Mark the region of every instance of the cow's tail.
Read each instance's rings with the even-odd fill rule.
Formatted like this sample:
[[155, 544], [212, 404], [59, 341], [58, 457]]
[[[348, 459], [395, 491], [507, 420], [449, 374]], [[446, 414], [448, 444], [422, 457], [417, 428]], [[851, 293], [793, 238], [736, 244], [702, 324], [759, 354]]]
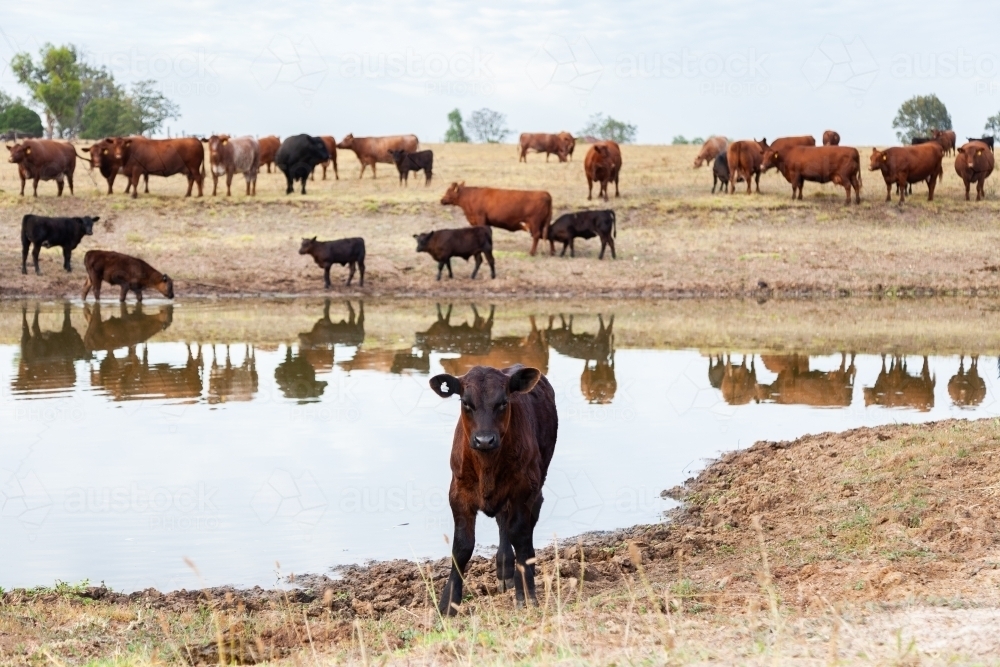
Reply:
[[78, 158], [92, 164], [92, 160], [93, 159], [84, 157], [78, 153], [76, 153], [77, 158]]
[[549, 229], [551, 224], [552, 216], [552, 203], [550, 195], [548, 205], [548, 209], [545, 220], [543, 225], [541, 237], [542, 240], [548, 239], [549, 235]]
[[613, 237], [616, 238], [616, 216], [615, 211], [611, 210], [611, 214], [613, 225]]

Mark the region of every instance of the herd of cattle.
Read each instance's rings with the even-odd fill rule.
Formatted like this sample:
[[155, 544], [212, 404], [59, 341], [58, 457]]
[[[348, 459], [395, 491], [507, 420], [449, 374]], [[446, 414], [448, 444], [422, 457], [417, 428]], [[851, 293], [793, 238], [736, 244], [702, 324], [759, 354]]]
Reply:
[[[840, 146], [840, 134], [828, 129], [822, 136], [822, 146], [817, 146], [814, 137], [806, 135], [780, 138], [769, 144], [766, 139], [729, 142], [725, 137], [713, 136], [706, 141], [694, 163], [695, 169], [712, 162], [713, 179], [712, 194], [720, 183], [732, 195], [738, 182], [745, 182], [749, 195], [752, 178], [758, 194], [760, 175], [774, 166], [792, 186], [792, 196], [801, 200], [803, 182], [833, 183], [846, 189], [846, 203], [850, 205], [852, 189], [856, 203], [860, 203], [861, 173], [861, 156], [856, 148]], [[955, 154], [954, 169], [964, 183], [966, 200], [970, 200], [970, 186], [976, 184], [976, 202], [985, 197], [984, 183], [994, 170], [993, 137], [969, 138], [966, 144], [957, 148], [955, 131], [934, 130], [932, 137], [916, 137], [909, 146], [890, 147], [883, 150], [873, 147], [868, 170], [881, 172], [886, 186], [886, 202], [891, 200], [892, 188], [895, 184], [902, 205], [908, 190], [912, 193], [912, 184], [923, 182], [928, 185], [928, 200], [932, 201], [937, 181], [943, 178], [943, 156]]]

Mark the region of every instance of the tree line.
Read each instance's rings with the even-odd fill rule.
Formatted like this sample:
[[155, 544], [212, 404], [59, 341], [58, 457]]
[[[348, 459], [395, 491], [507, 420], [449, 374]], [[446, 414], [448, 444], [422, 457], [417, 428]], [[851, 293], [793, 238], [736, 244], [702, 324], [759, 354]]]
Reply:
[[[154, 80], [142, 80], [127, 86], [118, 83], [106, 67], [93, 65], [87, 62], [74, 45], [56, 46], [47, 43], [40, 49], [37, 59], [27, 52], [17, 53], [10, 62], [11, 69], [18, 81], [30, 93], [27, 102], [0, 91], [0, 132], [15, 131], [37, 137], [44, 132], [47, 137], [95, 139], [108, 136], [143, 135], [149, 136], [161, 130], [166, 120], [179, 118], [179, 106], [160, 92]], [[44, 120], [34, 109], [42, 113]]]
[[[513, 133], [508, 127], [505, 114], [486, 108], [480, 109], [470, 113], [467, 123], [463, 118], [460, 110], [456, 108], [447, 115], [448, 127], [444, 136], [444, 143], [466, 143], [472, 141], [483, 143], [501, 143]], [[632, 143], [636, 140], [637, 126], [600, 113], [596, 113], [588, 119], [587, 125], [577, 132], [577, 136], [592, 137], [603, 140], [611, 140], [617, 143]]]

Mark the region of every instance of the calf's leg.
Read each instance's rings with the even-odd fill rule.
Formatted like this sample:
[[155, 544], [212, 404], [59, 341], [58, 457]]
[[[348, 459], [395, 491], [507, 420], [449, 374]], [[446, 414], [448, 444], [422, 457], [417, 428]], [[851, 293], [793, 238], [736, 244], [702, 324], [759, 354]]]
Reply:
[[234, 174], [232, 170], [228, 170], [226, 176], [227, 197], [231, 197], [231, 185], [233, 178]]
[[[364, 258], [357, 260], [358, 270], [359, 268], [360, 277], [359, 286], [362, 287], [364, 286], [364, 279], [365, 269]], [[363, 319], [363, 304], [362, 306], [362, 321]]]
[[356, 266], [355, 262], [349, 262], [349, 275], [346, 284], [349, 287], [355, 274]]
[[120, 292], [120, 302], [123, 303], [126, 301], [127, 294], [129, 290], [128, 284], [122, 284]]
[[503, 513], [499, 513], [496, 518], [499, 531], [499, 542], [496, 557], [496, 574], [500, 592], [515, 589], [515, 580], [514, 551], [509, 538], [507, 516]]
[[25, 237], [22, 237], [22, 274], [27, 274], [26, 265], [27, 258], [29, 251], [31, 241]]
[[331, 266], [329, 263], [324, 266], [324, 285], [325, 289], [331, 289], [331, 284], [330, 277], [329, 277]]
[[485, 250], [484, 252], [491, 271], [491, 279], [495, 279], [496, 275], [493, 255], [491, 250]]
[[533, 545], [533, 523], [530, 508], [521, 506], [513, 510], [509, 531], [510, 540], [515, 552], [516, 571], [514, 576], [515, 592], [515, 607], [524, 607], [528, 601], [537, 606], [537, 601], [535, 589], [535, 551]]
[[476, 253], [474, 256], [475, 262], [475, 266], [471, 275], [471, 279], [475, 279], [479, 269], [482, 264], [482, 257], [481, 253]]
[[71, 254], [72, 250], [67, 246], [63, 246], [64, 262], [64, 268], [66, 272], [71, 272]]
[[217, 196], [218, 176], [213, 170], [212, 174], [213, 186], [213, 190], [212, 195], [213, 197]]
[[39, 255], [41, 248], [41, 243], [36, 241], [34, 245], [32, 253], [33, 263], [36, 275], [41, 275], [39, 264]]
[[445, 262], [443, 261], [439, 261], [438, 271], [437, 275], [436, 280], [440, 281], [442, 276], [443, 268], [444, 270]]
[[463, 596], [464, 572], [473, 552], [475, 544], [475, 528], [476, 510], [453, 502], [452, 509], [455, 525], [452, 552], [453, 561], [449, 577], [442, 591], [439, 601], [439, 612], [443, 615], [456, 615]]
[[448, 269], [449, 275], [449, 279], [453, 279], [453, 275], [451, 262], [451, 258], [450, 257], [446, 260], [446, 264]]

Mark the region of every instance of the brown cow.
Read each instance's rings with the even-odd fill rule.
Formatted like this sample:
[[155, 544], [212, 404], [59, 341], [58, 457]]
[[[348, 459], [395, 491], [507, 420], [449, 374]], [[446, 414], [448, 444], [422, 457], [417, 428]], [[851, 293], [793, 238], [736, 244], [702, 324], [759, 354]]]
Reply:
[[[108, 187], [108, 195], [113, 194], [113, 185], [118, 174], [124, 174], [122, 162], [114, 157], [114, 138], [106, 138], [87, 147], [81, 147], [81, 150], [90, 154], [89, 162], [91, 171], [96, 168], [106, 180]], [[144, 193], [149, 194], [149, 174], [144, 174]], [[131, 191], [131, 177], [126, 175], [126, 195]]]
[[519, 162], [526, 162], [526, 156], [529, 150], [539, 153], [545, 153], [547, 163], [551, 154], [556, 154], [560, 162], [566, 162], [569, 152], [569, 146], [564, 137], [569, 133], [562, 132], [557, 134], [539, 133], [522, 133], [519, 138]]
[[911, 407], [925, 413], [934, 407], [934, 391], [936, 379], [930, 375], [927, 356], [924, 356], [922, 370], [920, 376], [912, 376], [907, 373], [906, 359], [898, 356], [893, 356], [888, 372], [885, 365], [885, 355], [882, 355], [882, 365], [880, 373], [873, 387], [863, 389], [866, 407], [874, 404], [889, 407]]
[[827, 130], [823, 132], [822, 141], [823, 146], [839, 146], [841, 137], [836, 131], [831, 130]]
[[[812, 147], [816, 146], [816, 142], [813, 136], [807, 135], [800, 135], [802, 136], [781, 137], [769, 145], [772, 150], [779, 151], [785, 148], [796, 146], [808, 146]], [[762, 167], [762, 172], [766, 173], [770, 167]], [[767, 145], [765, 138], [762, 142], [762, 148]]]
[[119, 285], [121, 289], [120, 301], [124, 302], [129, 291], [136, 293], [137, 301], [141, 303], [143, 289], [155, 289], [167, 298], [174, 299], [173, 281], [169, 276], [156, 270], [143, 260], [112, 251], [93, 250], [86, 252], [84, 260], [88, 276], [81, 299], [85, 301], [92, 287], [96, 301], [100, 301], [100, 295], [102, 282], [107, 282], [112, 285]]
[[182, 367], [166, 363], [149, 364], [148, 346], [144, 346], [141, 360], [134, 347], [129, 347], [125, 357], [119, 358], [109, 351], [96, 370], [91, 369], [91, 387], [102, 389], [114, 401], [155, 398], [168, 399], [196, 399], [201, 397], [203, 382], [203, 363], [200, 345], [192, 355], [191, 347], [187, 344], [187, 361]]
[[258, 139], [260, 150], [260, 166], [266, 166], [267, 173], [271, 173], [271, 167], [274, 162], [274, 158], [281, 145], [280, 137], [272, 135]]
[[499, 543], [496, 559], [496, 574], [501, 591], [513, 584], [516, 606], [522, 607], [529, 602], [537, 605], [535, 590], [535, 555], [533, 533], [543, 502], [542, 490], [556, 443], [558, 420], [554, 389], [539, 369], [516, 365], [502, 370], [478, 365], [459, 378], [449, 374], [439, 374], [430, 380], [431, 389], [444, 399], [457, 394], [461, 400], [461, 412], [454, 431], [451, 455], [452, 479], [448, 495], [455, 526], [452, 548], [453, 563], [449, 577], [440, 596], [439, 611], [442, 615], [455, 615], [463, 598], [463, 576], [475, 547], [475, 522], [479, 511], [496, 518], [499, 530]]
[[362, 178], [366, 167], [371, 166], [373, 178], [376, 178], [376, 163], [381, 163], [393, 164], [393, 159], [390, 150], [404, 150], [408, 152], [416, 152], [419, 147], [419, 141], [416, 135], [399, 135], [380, 137], [354, 137], [353, 134], [348, 134], [335, 147], [354, 151], [361, 164], [360, 178]]
[[746, 357], [744, 356], [739, 367], [731, 362], [725, 364], [719, 387], [726, 403], [730, 405], [740, 405], [747, 404], [752, 400], [759, 403], [757, 395], [757, 381], [754, 360], [751, 356], [749, 369], [747, 368]]
[[759, 182], [763, 157], [762, 145], [766, 145], [766, 138], [759, 141], [753, 141], [743, 140], [730, 143], [727, 149], [727, 159], [729, 167], [729, 194], [734, 194], [736, 183], [740, 180], [747, 182], [747, 194], [751, 194], [751, 180], [755, 181], [756, 191], [759, 195]]
[[576, 139], [571, 133], [563, 131], [557, 134], [563, 141], [568, 159], [572, 160], [573, 153], [575, 149]]
[[126, 347], [133, 347], [145, 342], [155, 335], [167, 329], [172, 323], [173, 305], [162, 306], [156, 314], [143, 313], [142, 304], [137, 304], [130, 313], [125, 304], [120, 304], [119, 317], [113, 315], [106, 320], [102, 319], [101, 307], [99, 301], [92, 308], [90, 304], [85, 304], [83, 314], [88, 325], [83, 340], [87, 352], [109, 351]]
[[697, 157], [695, 158], [693, 168], [700, 168], [703, 164], [707, 163], [711, 164], [717, 156], [726, 152], [728, 144], [728, 140], [722, 136], [715, 135], [708, 138], [702, 146]]
[[525, 230], [530, 232], [533, 240], [530, 254], [535, 255], [539, 240], [547, 237], [548, 230], [552, 216], [552, 197], [548, 192], [476, 187], [467, 187], [464, 182], [452, 184], [441, 199], [441, 205], [456, 205], [461, 207], [469, 223], [475, 226], [487, 225], [511, 231]]
[[986, 397], [987, 391], [985, 383], [978, 373], [978, 354], [971, 357], [969, 371], [964, 370], [964, 354], [960, 358], [960, 366], [956, 375], [949, 380], [948, 387], [949, 394], [954, 404], [959, 407], [974, 407], [980, 405]]
[[[322, 180], [326, 180], [328, 167], [332, 166], [335, 175], [335, 179], [339, 181], [339, 175], [337, 163], [337, 143], [333, 136], [326, 135], [318, 137], [326, 147], [331, 159], [321, 164], [323, 171]], [[315, 181], [315, 168], [311, 176], [311, 180]]]
[[137, 187], [140, 176], [144, 174], [167, 177], [177, 174], [184, 174], [188, 181], [187, 197], [192, 195], [193, 186], [197, 184], [199, 197], [203, 196], [204, 174], [204, 149], [200, 140], [193, 137], [155, 140], [142, 137], [114, 138], [114, 157], [122, 162], [123, 169], [130, 178], [132, 189], [131, 198], [137, 198]]
[[899, 205], [903, 204], [908, 184], [925, 181], [929, 189], [928, 201], [932, 201], [937, 180], [942, 174], [942, 148], [937, 142], [932, 142], [914, 146], [892, 147], [882, 151], [874, 148], [870, 157], [870, 171], [881, 170], [887, 189], [886, 202], [891, 201], [892, 184], [896, 185], [900, 196]]
[[860, 157], [857, 149], [851, 147], [829, 146], [818, 147], [812, 146], [794, 146], [776, 149], [762, 144], [764, 152], [762, 169], [766, 171], [770, 166], [776, 166], [793, 188], [793, 199], [797, 198], [801, 201], [804, 181], [824, 183], [831, 182], [846, 188], [846, 204], [850, 204], [852, 187], [855, 192], [855, 202], [859, 204], [861, 183], [860, 170]]
[[794, 404], [821, 407], [846, 407], [851, 404], [856, 371], [853, 354], [849, 366], [846, 360], [846, 355], [842, 353], [839, 369], [828, 372], [810, 370], [808, 356], [795, 354], [789, 355], [762, 355], [761, 359], [767, 369], [778, 374], [777, 380], [769, 385], [757, 385], [757, 399], [762, 402], [773, 402], [779, 404]]
[[91, 354], [86, 349], [80, 335], [72, 325], [70, 315], [71, 308], [69, 302], [63, 302], [62, 326], [56, 330], [42, 330], [39, 323], [39, 304], [35, 305], [32, 324], [29, 329], [26, 306], [22, 305], [22, 332], [17, 373], [11, 384], [13, 392], [29, 392], [50, 393], [73, 388], [76, 382], [76, 360], [91, 360]]
[[209, 158], [213, 183], [213, 189], [212, 196], [216, 196], [219, 177], [224, 175], [226, 179], [227, 196], [231, 196], [231, 184], [234, 174], [242, 173], [246, 181], [246, 196], [256, 195], [256, 184], [260, 163], [260, 151], [259, 142], [251, 136], [232, 138], [228, 135], [223, 134], [201, 139], [209, 146]]
[[74, 194], [73, 176], [76, 163], [76, 152], [71, 144], [56, 141], [40, 139], [28, 139], [19, 144], [7, 147], [10, 152], [9, 161], [18, 165], [19, 176], [21, 181], [21, 196], [23, 196], [27, 178], [33, 179], [34, 196], [36, 197], [39, 180], [56, 180], [58, 196], [62, 196], [65, 179], [69, 186], [70, 193]]
[[365, 336], [364, 324], [365, 318], [363, 301], [359, 303], [359, 311], [357, 315], [350, 301], [346, 301], [348, 312], [348, 318], [335, 322], [330, 317], [331, 299], [325, 299], [323, 316], [316, 321], [310, 331], [299, 333], [299, 354], [307, 360], [317, 371], [326, 372], [332, 370], [335, 360], [335, 350], [337, 345], [358, 347], [363, 344]]
[[621, 150], [617, 143], [609, 140], [596, 143], [591, 146], [586, 155], [584, 165], [588, 186], [588, 200], [592, 200], [592, 186], [595, 181], [600, 182], [599, 195], [607, 201], [608, 197], [607, 191], [609, 182], [614, 182], [616, 189], [616, 198], [619, 197], [619, 174], [622, 164]]
[[549, 345], [563, 356], [584, 360], [584, 366], [580, 381], [581, 393], [590, 404], [608, 404], [612, 402], [617, 389], [614, 362], [614, 314], [610, 316], [609, 321], [606, 326], [602, 316], [598, 313], [599, 327], [597, 334], [573, 332], [573, 316], [569, 315], [569, 322], [560, 314], [561, 328], [553, 328], [554, 317], [550, 316], [548, 328], [545, 332]]
[[956, 173], [961, 177], [964, 183], [966, 200], [970, 199], [970, 184], [976, 182], [977, 202], [985, 197], [984, 185], [985, 181], [991, 174], [995, 165], [993, 153], [984, 142], [974, 141], [966, 144], [958, 149], [955, 162]]
[[[480, 354], [465, 354], [461, 356], [441, 359], [442, 370], [452, 375], [468, 373], [474, 366], [485, 366], [500, 368], [517, 365], [522, 365], [538, 368], [543, 374], [547, 373], [549, 352], [544, 332], [538, 329], [535, 319], [532, 315], [529, 319], [531, 330], [526, 336], [507, 336], [491, 338], [488, 351]], [[492, 323], [492, 309], [490, 319]]]
[[944, 131], [936, 129], [932, 131], [932, 138], [941, 145], [945, 155], [955, 154], [956, 150], [957, 140], [956, 132], [949, 130]]
[[214, 345], [212, 346], [213, 358], [212, 365], [209, 371], [209, 382], [207, 402], [211, 404], [252, 401], [258, 390], [259, 379], [256, 365], [254, 348], [246, 344], [243, 364], [239, 366], [234, 366], [231, 361], [229, 344], [226, 344], [225, 366], [220, 367]]

